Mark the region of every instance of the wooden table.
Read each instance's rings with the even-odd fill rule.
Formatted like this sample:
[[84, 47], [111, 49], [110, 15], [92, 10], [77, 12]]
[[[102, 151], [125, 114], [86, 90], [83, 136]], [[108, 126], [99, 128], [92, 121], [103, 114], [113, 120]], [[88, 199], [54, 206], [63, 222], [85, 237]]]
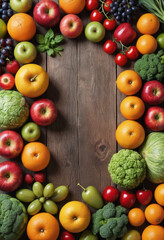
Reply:
[[[41, 141], [47, 145], [51, 153], [51, 161], [46, 171], [47, 177], [47, 182], [52, 182], [56, 187], [60, 185], [69, 185], [70, 193], [66, 201], [73, 200], [82, 200], [81, 194], [82, 190], [77, 185], [78, 181], [85, 187], [92, 185], [96, 187], [101, 192], [108, 185], [112, 184], [107, 168], [111, 157], [119, 148], [115, 138], [115, 133], [117, 125], [124, 120], [119, 109], [120, 103], [125, 96], [118, 91], [116, 85], [116, 79], [119, 73], [126, 69], [131, 69], [127, 64], [126, 68], [121, 68], [115, 65], [114, 57], [103, 52], [103, 44], [105, 40], [96, 44], [88, 41], [83, 34], [78, 39], [72, 40], [66, 39], [64, 45], [64, 51], [61, 58], [59, 55], [54, 58], [50, 57], [45, 54], [39, 54], [35, 63], [42, 65], [47, 72], [50, 78], [50, 84], [48, 89], [43, 96], [54, 101], [58, 110], [58, 119], [50, 126], [42, 129]], [[84, 11], [80, 16], [86, 26], [88, 19], [89, 13]], [[38, 26], [38, 33], [45, 33], [46, 30]], [[111, 39], [112, 35], [108, 32], [105, 39]], [[25, 240], [25, 235], [20, 239]]]

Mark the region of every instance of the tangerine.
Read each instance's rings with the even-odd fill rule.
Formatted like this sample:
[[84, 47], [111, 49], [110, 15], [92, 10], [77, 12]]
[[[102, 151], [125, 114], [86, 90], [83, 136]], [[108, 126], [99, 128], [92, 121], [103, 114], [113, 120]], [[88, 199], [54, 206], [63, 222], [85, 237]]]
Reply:
[[138, 208], [134, 208], [130, 210], [128, 214], [128, 219], [130, 224], [133, 226], [137, 227], [142, 225], [145, 221], [145, 215], [142, 209]]
[[65, 13], [70, 14], [78, 14], [84, 9], [85, 5], [85, 0], [59, 0], [59, 4], [61, 8]]
[[150, 205], [146, 207], [145, 212], [145, 216], [147, 220], [149, 223], [154, 225], [159, 224], [163, 221], [164, 217], [164, 211], [163, 207], [157, 204], [150, 204]]
[[154, 192], [154, 196], [157, 203], [163, 206], [164, 206], [164, 183], [160, 184], [159, 184], [156, 188]]
[[159, 30], [160, 24], [159, 19], [152, 13], [148, 13], [144, 14], [138, 19], [137, 24], [137, 28], [140, 33], [145, 34], [154, 34]]
[[14, 14], [9, 20], [7, 25], [7, 29], [9, 34], [14, 40], [19, 41], [27, 41], [33, 38], [36, 32], [36, 25], [32, 17], [29, 15], [25, 13], [16, 13], [18, 14]]
[[149, 225], [149, 226], [145, 228], [142, 234], [142, 240], [164, 240], [164, 228], [161, 226], [153, 225]]
[[157, 48], [157, 41], [153, 36], [146, 34], [138, 38], [136, 45], [136, 46], [138, 50], [142, 55], [146, 54], [150, 54], [155, 52]]

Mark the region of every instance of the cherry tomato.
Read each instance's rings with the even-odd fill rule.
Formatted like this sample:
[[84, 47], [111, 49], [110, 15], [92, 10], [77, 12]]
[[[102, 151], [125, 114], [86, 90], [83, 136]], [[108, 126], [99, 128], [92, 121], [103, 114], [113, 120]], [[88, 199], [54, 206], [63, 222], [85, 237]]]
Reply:
[[127, 62], [127, 58], [126, 55], [122, 54], [123, 53], [118, 53], [115, 57], [115, 63], [120, 66], [124, 66]]
[[103, 191], [103, 194], [102, 194], [105, 201], [109, 202], [113, 202], [117, 200], [119, 196], [119, 190], [111, 186], [107, 186]]
[[87, 0], [86, 5], [87, 10], [92, 11], [98, 8], [99, 4], [99, 1], [97, 0]]
[[120, 195], [120, 202], [121, 206], [125, 207], [126, 208], [131, 208], [134, 204], [136, 200], [136, 198], [135, 194], [129, 192], [125, 190], [122, 190], [122, 191]]
[[137, 46], [131, 46], [126, 52], [126, 56], [131, 60], [136, 60], [138, 58], [139, 54], [139, 52], [137, 48], [135, 47]]
[[70, 233], [66, 231], [63, 231], [60, 236], [60, 240], [75, 240], [75, 237]]
[[112, 0], [106, 0], [103, 6], [105, 11], [108, 12], [110, 12], [110, 5], [112, 2]]
[[153, 195], [151, 190], [138, 190], [136, 194], [137, 199], [140, 203], [144, 205], [148, 205], [152, 199]]
[[97, 10], [93, 10], [90, 15], [91, 22], [92, 21], [102, 22], [103, 18], [104, 17], [102, 13], [98, 12], [100, 11], [96, 9]]
[[111, 54], [115, 52], [117, 48], [117, 44], [111, 40], [107, 40], [104, 44], [103, 48], [104, 52], [109, 53], [107, 54]]
[[116, 21], [114, 18], [110, 20], [109, 19], [105, 19], [103, 23], [103, 27], [104, 26], [106, 30], [110, 31], [114, 30], [117, 24], [116, 25]]

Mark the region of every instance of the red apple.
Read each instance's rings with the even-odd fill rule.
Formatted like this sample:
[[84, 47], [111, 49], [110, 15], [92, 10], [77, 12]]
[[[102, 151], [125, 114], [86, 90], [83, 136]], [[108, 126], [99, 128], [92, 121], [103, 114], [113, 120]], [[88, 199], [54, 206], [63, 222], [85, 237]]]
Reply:
[[13, 88], [15, 83], [15, 79], [14, 76], [9, 73], [5, 73], [1, 75], [0, 78], [0, 87], [6, 90], [12, 89]]
[[128, 45], [130, 43], [135, 39], [137, 35], [136, 32], [130, 24], [131, 23], [123, 23], [119, 25], [115, 30], [113, 36], [115, 37], [113, 38], [117, 40], [116, 41], [120, 42], [121, 41], [124, 45]]
[[158, 81], [156, 80], [151, 80], [153, 81], [149, 81], [144, 84], [142, 90], [141, 94], [141, 98], [142, 98], [144, 102], [148, 103], [150, 105], [156, 105], [161, 104], [164, 100], [164, 85]]
[[7, 158], [14, 158], [18, 156], [21, 152], [23, 148], [23, 141], [21, 137], [17, 132], [10, 130], [6, 130], [0, 133], [0, 155]]
[[54, 122], [56, 120], [57, 116], [57, 110], [54, 104], [51, 100], [47, 99], [42, 99], [35, 101], [32, 105], [30, 111], [31, 117], [34, 122], [41, 126], [47, 126]]
[[75, 38], [77, 37], [82, 33], [83, 29], [83, 24], [81, 20], [77, 15], [73, 14], [69, 14], [65, 16], [64, 16], [61, 21], [60, 24], [60, 30], [63, 35], [69, 38]]
[[61, 17], [61, 12], [59, 7], [58, 4], [51, 0], [40, 0], [35, 6], [33, 12], [33, 16], [36, 22], [41, 25], [48, 28], [50, 27], [54, 27], [59, 21]]
[[18, 164], [14, 162], [10, 161], [7, 161], [0, 163], [0, 190], [7, 192], [11, 192], [16, 190], [20, 185], [22, 182], [23, 178], [23, 174], [22, 170]]
[[153, 131], [163, 131], [164, 129], [164, 108], [159, 107], [155, 106], [151, 107], [150, 107], [147, 111], [145, 115], [144, 120], [146, 127]]

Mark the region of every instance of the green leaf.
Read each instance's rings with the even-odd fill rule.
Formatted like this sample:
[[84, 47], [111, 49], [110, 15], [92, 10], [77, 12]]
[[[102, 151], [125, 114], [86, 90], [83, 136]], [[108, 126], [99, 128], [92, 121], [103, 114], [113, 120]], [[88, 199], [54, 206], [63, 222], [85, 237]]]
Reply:
[[63, 47], [59, 46], [53, 49], [56, 51], [63, 51], [65, 49]]
[[42, 34], [38, 34], [37, 33], [36, 38], [37, 43], [42, 44], [44, 44], [44, 36]]
[[54, 54], [54, 50], [50, 48], [50, 49], [47, 50], [47, 54], [50, 56], [53, 56]]
[[64, 36], [62, 35], [56, 35], [55, 38], [55, 42], [58, 43], [62, 42], [64, 40]]
[[53, 47], [55, 47], [56, 43], [55, 39], [54, 39], [50, 41], [50, 45]]
[[46, 50], [46, 46], [44, 45], [38, 45], [37, 48], [38, 51], [42, 53]]
[[49, 29], [45, 35], [46, 40], [47, 39], [51, 39], [54, 38], [55, 34], [54, 36], [54, 33], [52, 29]]

